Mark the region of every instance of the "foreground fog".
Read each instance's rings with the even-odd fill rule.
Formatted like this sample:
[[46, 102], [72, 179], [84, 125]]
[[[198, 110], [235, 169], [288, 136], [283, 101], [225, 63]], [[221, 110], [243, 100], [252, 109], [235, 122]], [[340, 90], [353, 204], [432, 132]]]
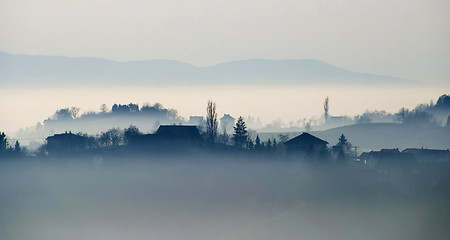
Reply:
[[73, 160], [66, 159], [1, 161], [0, 166], [0, 239], [40, 240], [117, 239], [234, 239], [441, 239], [449, 239], [448, 168], [447, 175], [424, 175], [420, 169], [407, 174], [393, 173], [386, 176], [375, 171], [348, 166], [313, 166], [302, 163], [240, 159], [217, 159], [209, 156], [202, 159], [162, 158], [157, 159]]

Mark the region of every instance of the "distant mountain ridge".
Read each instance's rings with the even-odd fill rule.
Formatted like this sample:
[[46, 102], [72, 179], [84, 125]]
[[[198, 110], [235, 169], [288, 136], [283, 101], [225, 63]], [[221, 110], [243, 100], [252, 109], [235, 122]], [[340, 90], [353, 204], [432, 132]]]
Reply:
[[381, 84], [385, 85], [414, 84], [414, 81], [381, 75], [353, 72], [321, 61], [309, 59], [286, 60], [253, 59], [228, 62], [206, 67], [199, 67], [173, 60], [157, 60], [120, 62], [97, 58], [82, 57], [78, 58], [54, 56], [22, 55], [16, 55], [0, 52], [0, 87], [28, 87], [45, 86], [66, 87], [131, 86], [205, 86], [228, 85], [290, 85], [313, 84], [349, 84], [366, 85]]

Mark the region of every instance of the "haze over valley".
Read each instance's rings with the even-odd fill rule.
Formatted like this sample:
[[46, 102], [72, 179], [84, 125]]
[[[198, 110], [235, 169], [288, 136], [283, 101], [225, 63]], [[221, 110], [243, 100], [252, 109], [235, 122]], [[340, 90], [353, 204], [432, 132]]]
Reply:
[[149, 240], [210, 240], [286, 240], [291, 239], [326, 240], [442, 240], [450, 239], [450, 0], [361, 1], [357, 0], [214, 0], [113, 0], [1, 0], [0, 12], [0, 240]]

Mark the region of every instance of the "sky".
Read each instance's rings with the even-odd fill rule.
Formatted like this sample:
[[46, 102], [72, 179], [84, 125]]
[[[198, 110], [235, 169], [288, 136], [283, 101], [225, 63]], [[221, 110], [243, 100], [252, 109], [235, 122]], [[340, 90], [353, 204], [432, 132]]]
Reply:
[[258, 58], [275, 59], [316, 59], [353, 71], [386, 75], [432, 83], [429, 89], [378, 89], [314, 88], [287, 88], [255, 89], [249, 88], [211, 89], [101, 89], [26, 89], [0, 90], [0, 101], [7, 103], [0, 106], [0, 124], [3, 130], [10, 132], [40, 122], [49, 117], [59, 108], [73, 106], [80, 107], [82, 111], [97, 110], [101, 104], [161, 102], [166, 107], [177, 109], [182, 116], [187, 118], [191, 115], [203, 115], [207, 101], [211, 99], [217, 102], [219, 114], [230, 113], [234, 116], [245, 116], [260, 117], [264, 124], [281, 119], [285, 122], [296, 121], [303, 118], [317, 117], [321, 114], [324, 98], [330, 95], [332, 115], [356, 115], [368, 110], [384, 110], [395, 112], [402, 107], [411, 108], [418, 104], [436, 100], [442, 94], [449, 93], [450, 75], [450, 0], [324, 0], [304, 1], [282, 0], [189, 0], [1, 0], [0, 5], [0, 50], [13, 54], [24, 54], [81, 57], [96, 57], [119, 61], [166, 59], [178, 60], [198, 66], [209, 66], [229, 61]]
[[81, 57], [97, 57], [120, 61], [163, 59], [173, 59], [200, 66], [207, 66], [229, 61], [256, 58], [283, 59], [318, 59], [354, 71], [374, 73], [428, 82], [447, 83], [450, 78], [450, 2], [446, 0], [326, 0], [303, 1], [283, 0], [219, 0], [215, 1], [201, 0], [47, 0], [3, 0], [0, 4], [0, 50], [14, 54], [30, 54]]

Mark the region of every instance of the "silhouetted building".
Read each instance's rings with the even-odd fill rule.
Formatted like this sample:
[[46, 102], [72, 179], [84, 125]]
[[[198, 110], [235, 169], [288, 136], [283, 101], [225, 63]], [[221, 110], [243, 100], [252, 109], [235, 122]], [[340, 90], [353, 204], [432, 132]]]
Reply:
[[204, 141], [197, 127], [188, 125], [161, 125], [158, 129], [154, 134], [150, 134], [140, 135], [133, 137], [130, 142], [130, 146], [137, 147], [149, 150], [161, 150], [161, 148], [166, 148], [179, 149], [185, 147], [201, 144]]
[[400, 152], [397, 147], [394, 149], [382, 149], [379, 151], [375, 151], [365, 152], [361, 154], [358, 158], [362, 163], [371, 168], [376, 167], [382, 167], [390, 165], [407, 164], [411, 164], [416, 162], [416, 158], [415, 158], [414, 154], [406, 152]]
[[70, 132], [69, 133], [65, 132], [67, 133], [60, 134], [56, 134], [47, 138], [47, 147], [46, 147], [49, 154], [49, 155], [64, 154], [79, 152], [84, 151], [86, 148], [86, 142], [87, 138], [83, 136], [77, 135]]
[[155, 134], [156, 135], [158, 140], [161, 141], [173, 142], [174, 141], [186, 143], [198, 143], [203, 141], [198, 129], [196, 126], [178, 125], [161, 125]]
[[223, 114], [225, 115], [221, 118], [220, 119], [220, 131], [226, 130], [229, 133], [233, 132], [234, 130], [233, 128], [235, 124], [235, 118], [234, 118], [229, 114]]
[[314, 158], [319, 157], [319, 155], [327, 151], [327, 146], [328, 142], [314, 136], [305, 132], [300, 135], [289, 140], [284, 143], [286, 148], [286, 154], [291, 156], [294, 155], [301, 155], [305, 157], [309, 157]]
[[450, 152], [448, 149], [446, 150], [431, 149], [415, 148], [408, 148], [404, 150], [403, 149], [402, 153], [408, 153], [413, 154], [419, 163], [427, 163], [431, 162], [436, 163], [450, 162]]

